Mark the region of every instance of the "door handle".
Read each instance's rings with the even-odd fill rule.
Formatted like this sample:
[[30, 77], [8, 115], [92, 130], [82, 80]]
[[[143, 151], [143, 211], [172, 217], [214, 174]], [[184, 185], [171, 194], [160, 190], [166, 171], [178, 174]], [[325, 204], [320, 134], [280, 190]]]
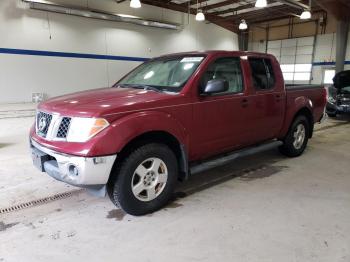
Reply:
[[243, 99], [241, 102], [242, 107], [247, 107], [249, 103], [250, 102], [246, 99]]
[[282, 99], [282, 95], [275, 95], [275, 98], [276, 102], [280, 102]]

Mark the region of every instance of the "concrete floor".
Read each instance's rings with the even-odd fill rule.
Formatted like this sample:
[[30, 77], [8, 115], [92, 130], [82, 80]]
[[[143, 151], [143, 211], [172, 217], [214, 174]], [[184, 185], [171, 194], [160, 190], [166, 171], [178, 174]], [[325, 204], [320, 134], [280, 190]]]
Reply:
[[195, 175], [187, 182], [179, 185], [173, 202], [158, 212], [142, 217], [132, 217], [115, 208], [107, 198], [96, 198], [74, 188], [53, 180], [45, 174], [39, 172], [32, 166], [27, 147], [27, 131], [33, 120], [32, 116], [24, 116], [19, 113], [10, 118], [0, 117], [0, 209], [64, 192], [76, 192], [68, 198], [5, 214], [0, 214], [0, 261], [129, 261], [241, 261], [266, 261], [291, 262], [350, 261], [350, 127], [348, 120], [328, 122], [320, 126], [304, 155], [299, 158], [289, 159], [282, 156], [275, 150], [237, 160], [231, 164]]

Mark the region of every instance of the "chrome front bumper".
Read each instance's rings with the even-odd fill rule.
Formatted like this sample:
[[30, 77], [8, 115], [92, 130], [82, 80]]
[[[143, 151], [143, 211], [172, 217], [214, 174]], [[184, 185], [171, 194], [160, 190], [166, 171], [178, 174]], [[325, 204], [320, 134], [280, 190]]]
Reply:
[[41, 145], [32, 139], [30, 141], [32, 152], [33, 160], [35, 163], [34, 157], [37, 153], [35, 152], [47, 154], [49, 159], [43, 163], [43, 171], [55, 179], [75, 186], [93, 189], [100, 189], [107, 184], [111, 171], [117, 155], [94, 157], [81, 157], [64, 154], [51, 150]]

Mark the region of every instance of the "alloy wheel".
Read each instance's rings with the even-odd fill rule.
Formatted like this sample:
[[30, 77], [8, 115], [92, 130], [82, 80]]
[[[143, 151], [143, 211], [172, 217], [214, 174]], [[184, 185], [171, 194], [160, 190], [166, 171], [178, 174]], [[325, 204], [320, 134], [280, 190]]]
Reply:
[[138, 200], [146, 202], [151, 201], [158, 197], [164, 189], [166, 185], [168, 177], [168, 170], [166, 164], [160, 159], [155, 157], [153, 158], [149, 158], [145, 160], [138, 166], [134, 172], [131, 182], [131, 186], [133, 194]]

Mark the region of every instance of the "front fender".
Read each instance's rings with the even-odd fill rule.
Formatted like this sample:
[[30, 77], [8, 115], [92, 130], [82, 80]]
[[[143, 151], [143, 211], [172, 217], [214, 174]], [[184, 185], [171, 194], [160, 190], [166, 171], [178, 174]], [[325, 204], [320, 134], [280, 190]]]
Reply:
[[105, 155], [114, 154], [119, 152], [133, 139], [145, 133], [153, 131], [161, 131], [166, 132], [174, 136], [179, 142], [187, 147], [188, 145], [188, 136], [185, 127], [174, 117], [167, 113], [150, 111], [149, 112], [139, 112], [128, 115], [117, 120], [109, 126], [107, 131], [91, 149], [89, 153], [91, 155], [99, 155], [102, 148]]

